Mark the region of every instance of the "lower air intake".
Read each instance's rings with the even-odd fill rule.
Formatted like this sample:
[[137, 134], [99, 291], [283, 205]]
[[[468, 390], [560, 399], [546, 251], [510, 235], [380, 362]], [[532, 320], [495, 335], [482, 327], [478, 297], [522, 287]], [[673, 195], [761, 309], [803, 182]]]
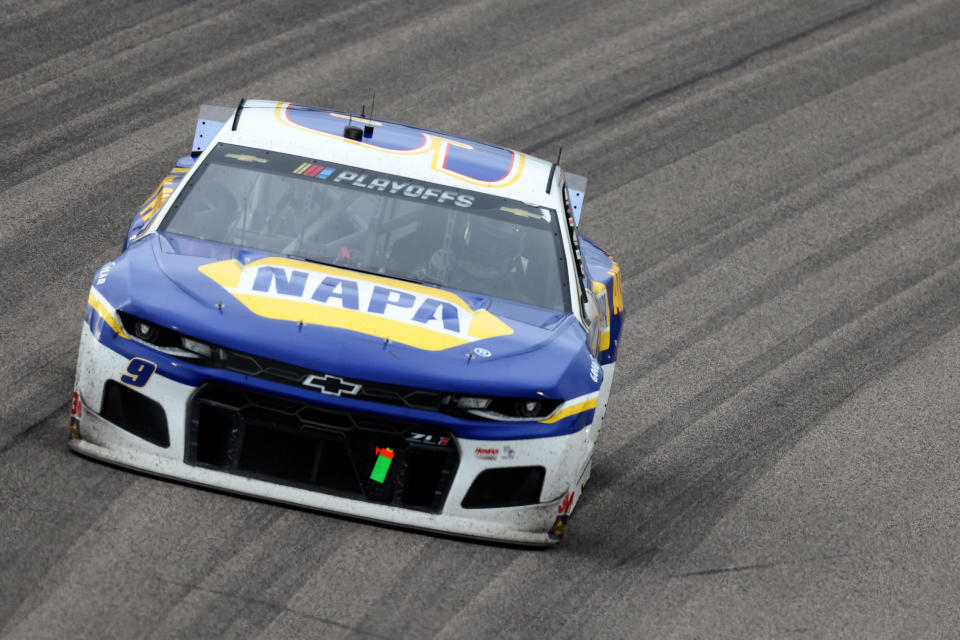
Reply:
[[546, 470], [540, 466], [487, 469], [478, 475], [462, 502], [462, 507], [468, 509], [519, 506], [538, 503]]
[[161, 405], [155, 401], [115, 381], [106, 381], [101, 412], [102, 417], [126, 431], [160, 447], [167, 448], [170, 444], [169, 435], [165, 413]]

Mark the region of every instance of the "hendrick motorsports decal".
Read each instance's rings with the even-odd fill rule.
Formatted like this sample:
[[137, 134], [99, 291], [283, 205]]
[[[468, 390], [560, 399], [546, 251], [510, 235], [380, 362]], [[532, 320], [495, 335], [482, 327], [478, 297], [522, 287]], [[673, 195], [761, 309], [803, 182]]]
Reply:
[[499, 318], [484, 310], [475, 311], [456, 295], [446, 291], [324, 265], [317, 265], [287, 258], [271, 257], [252, 262], [244, 266], [232, 259], [203, 265], [198, 269], [228, 291], [253, 313], [267, 318], [353, 330], [426, 350], [440, 350], [479, 340], [512, 334], [513, 330]]

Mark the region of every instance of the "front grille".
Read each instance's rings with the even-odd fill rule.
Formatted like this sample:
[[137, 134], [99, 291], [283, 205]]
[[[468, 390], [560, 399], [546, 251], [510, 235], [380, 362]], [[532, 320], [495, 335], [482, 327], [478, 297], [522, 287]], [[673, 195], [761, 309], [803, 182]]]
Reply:
[[[378, 503], [437, 513], [441, 511], [459, 462], [455, 436], [448, 430], [381, 418], [362, 413], [333, 411], [323, 407], [281, 397], [218, 384], [205, 384], [195, 393], [189, 405], [185, 461], [190, 464], [295, 487]], [[371, 477], [381, 456], [388, 456], [387, 449], [393, 454], [382, 483]]]
[[[221, 349], [224, 368], [233, 372], [274, 382], [301, 387], [308, 377], [317, 373], [316, 371], [228, 349]], [[415, 388], [354, 379], [341, 379], [347, 384], [359, 386], [359, 391], [353, 396], [359, 399], [424, 410], [438, 411], [442, 408], [443, 393]]]

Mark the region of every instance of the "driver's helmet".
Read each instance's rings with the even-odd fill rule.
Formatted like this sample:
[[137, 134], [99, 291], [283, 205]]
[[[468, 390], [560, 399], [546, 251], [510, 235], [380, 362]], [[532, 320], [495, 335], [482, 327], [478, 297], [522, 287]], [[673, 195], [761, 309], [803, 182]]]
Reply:
[[463, 247], [461, 261], [464, 267], [478, 274], [504, 273], [513, 267], [521, 254], [524, 239], [523, 228], [506, 220], [477, 215], [471, 215], [463, 232]]

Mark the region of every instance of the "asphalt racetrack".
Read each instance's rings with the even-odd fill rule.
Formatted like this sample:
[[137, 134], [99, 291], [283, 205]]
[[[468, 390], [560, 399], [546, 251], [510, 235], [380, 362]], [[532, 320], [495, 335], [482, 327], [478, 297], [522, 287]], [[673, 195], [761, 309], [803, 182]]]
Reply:
[[[481, 0], [465, 4], [339, 0], [325, 3], [0, 1], [0, 636], [7, 638], [872, 638], [957, 637], [960, 614], [960, 5], [956, 0], [613, 0], [608, 2]], [[66, 448], [69, 397], [88, 286], [96, 269], [116, 255], [132, 214], [191, 142], [199, 104], [235, 105], [242, 95], [359, 110], [375, 89], [378, 115], [514, 147], [552, 160], [561, 144], [566, 168], [590, 176], [582, 228], [621, 263], [628, 315], [614, 388], [590, 482], [560, 547], [533, 551], [430, 536], [201, 490], [124, 471], [72, 455]]]

